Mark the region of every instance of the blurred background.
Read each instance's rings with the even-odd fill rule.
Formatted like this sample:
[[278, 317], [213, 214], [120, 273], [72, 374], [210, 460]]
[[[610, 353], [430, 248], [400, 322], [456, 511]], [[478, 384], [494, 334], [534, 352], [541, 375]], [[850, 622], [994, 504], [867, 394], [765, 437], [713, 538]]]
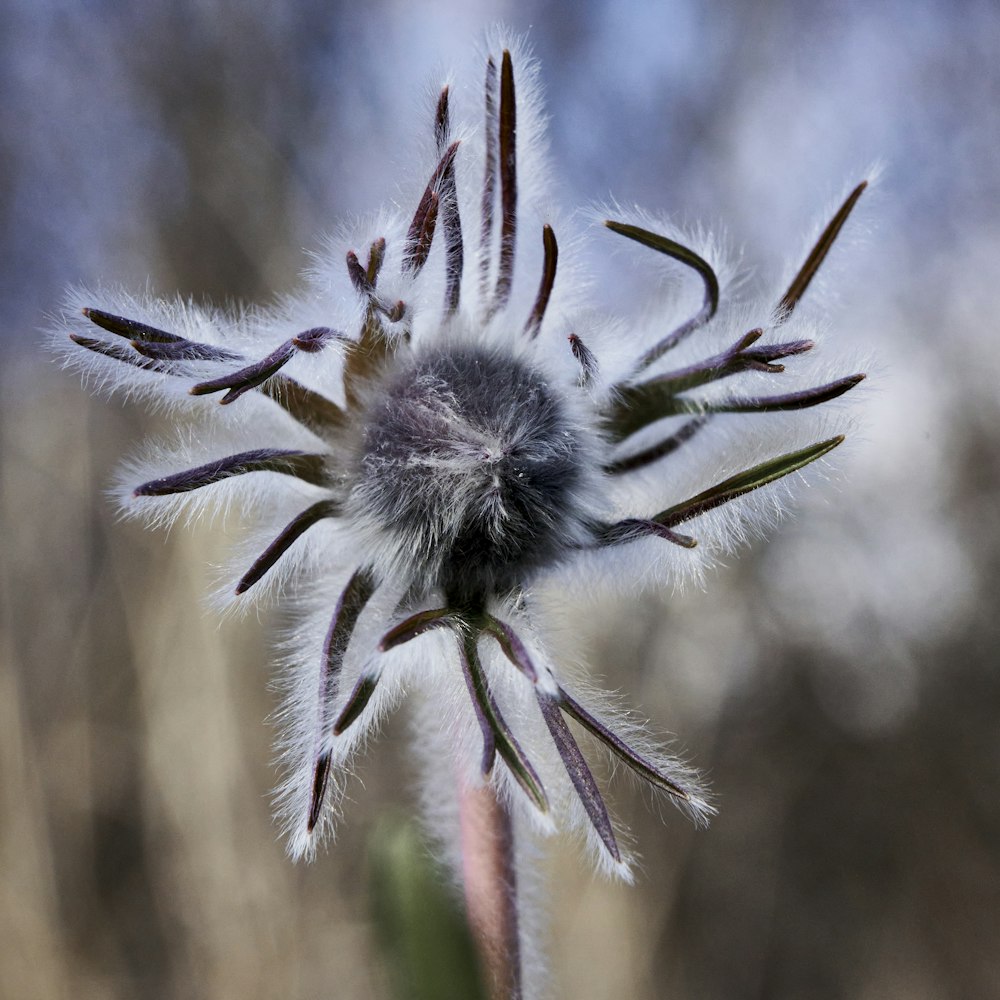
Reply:
[[863, 240], [840, 260], [833, 350], [877, 359], [841, 482], [813, 492], [774, 536], [711, 576], [706, 589], [648, 596], [627, 606], [580, 608], [592, 669], [670, 732], [710, 775], [722, 813], [704, 833], [619, 780], [610, 798], [634, 834], [644, 865], [631, 889], [596, 879], [573, 842], [560, 842], [548, 877], [554, 998], [1000, 998], [1000, 452], [1000, 169], [1000, 7], [992, 0], [712, 4], [705, 2], [319, 2], [0, 0], [0, 487], [0, 995], [6, 998], [361, 998], [389, 996], [391, 979], [373, 922], [370, 861], [379, 830], [412, 807], [404, 711], [366, 756], [336, 845], [311, 867], [288, 863], [270, 820], [272, 694], [266, 622], [220, 622], [201, 603], [225, 537], [192, 530], [162, 536], [117, 523], [104, 495], [119, 459], [159, 423], [138, 409], [93, 400], [49, 358], [40, 331], [70, 285], [104, 282], [209, 300], [264, 301], [295, 286], [305, 249], [339, 221], [390, 199], [418, 118], [418, 93], [456, 60], [467, 66], [484, 27], [499, 19], [527, 32], [541, 63], [562, 205], [567, 208], [614, 196], [687, 221], [721, 222], [762, 273], [781, 267], [835, 198], [878, 159], [886, 169], [863, 209]]

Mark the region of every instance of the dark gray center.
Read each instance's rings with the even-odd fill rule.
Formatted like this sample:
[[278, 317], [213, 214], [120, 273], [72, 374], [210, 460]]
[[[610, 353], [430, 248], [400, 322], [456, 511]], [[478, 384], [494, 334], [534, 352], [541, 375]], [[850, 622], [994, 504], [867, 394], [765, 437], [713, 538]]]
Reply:
[[411, 550], [415, 565], [454, 601], [476, 602], [488, 594], [510, 592], [533, 572], [557, 558], [569, 543], [568, 534], [574, 519], [574, 495], [581, 478], [578, 433], [566, 418], [564, 404], [538, 371], [519, 361], [484, 350], [466, 349], [431, 353], [393, 375], [368, 410], [356, 493], [367, 512]]

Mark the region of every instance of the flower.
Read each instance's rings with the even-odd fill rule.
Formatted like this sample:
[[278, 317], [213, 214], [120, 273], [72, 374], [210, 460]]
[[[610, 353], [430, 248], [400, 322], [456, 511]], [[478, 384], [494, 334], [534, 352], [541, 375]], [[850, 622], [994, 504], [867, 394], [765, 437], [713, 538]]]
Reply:
[[[548, 205], [544, 146], [534, 66], [514, 45], [487, 62], [483, 128], [453, 128], [451, 88], [442, 89], [433, 115], [433, 149], [410, 212], [387, 210], [333, 243], [318, 260], [307, 291], [272, 308], [229, 316], [182, 303], [136, 300], [116, 292], [74, 296], [66, 313], [73, 363], [103, 386], [161, 404], [177, 419], [178, 439], [126, 468], [123, 509], [158, 525], [207, 510], [234, 511], [251, 522], [252, 551], [229, 584], [236, 606], [282, 594], [292, 596], [300, 615], [286, 638], [287, 684], [280, 807], [293, 856], [310, 855], [332, 822], [350, 758], [386, 711], [409, 690], [424, 702], [418, 732], [429, 742], [430, 784], [490, 782], [512, 810], [542, 829], [579, 820], [604, 866], [627, 876], [628, 858], [568, 718], [701, 823], [714, 811], [697, 775], [586, 685], [567, 677], [544, 634], [539, 599], [602, 575], [677, 579], [740, 538], [781, 502], [776, 484], [825, 456], [843, 440], [841, 433], [805, 440], [788, 426], [787, 415], [837, 398], [860, 382], [861, 374], [761, 393], [747, 383], [787, 380], [782, 362], [811, 351], [816, 320], [796, 308], [866, 184], [855, 187], [782, 293], [762, 305], [732, 301], [721, 251], [703, 234], [690, 241], [633, 212], [604, 224], [685, 275], [701, 300], [685, 314], [687, 286], [629, 327], [590, 308], [576, 241], [560, 257], [558, 220]], [[695, 343], [712, 345], [707, 357], [691, 353]]]

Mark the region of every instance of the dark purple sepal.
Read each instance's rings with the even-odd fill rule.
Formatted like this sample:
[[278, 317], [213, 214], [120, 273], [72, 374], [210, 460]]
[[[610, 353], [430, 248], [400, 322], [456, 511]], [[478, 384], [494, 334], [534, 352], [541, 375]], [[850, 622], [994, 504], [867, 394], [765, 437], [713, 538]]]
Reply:
[[263, 359], [228, 375], [198, 383], [188, 391], [193, 395], [201, 395], [228, 390], [220, 402], [227, 405], [248, 391], [261, 385], [277, 373], [297, 352], [316, 353], [333, 339], [345, 341], [349, 338], [327, 327], [317, 327], [305, 331], [284, 342]]
[[454, 625], [457, 619], [450, 607], [419, 612], [409, 617], [389, 630], [380, 641], [379, 648], [384, 652], [410, 641], [427, 632], [437, 628]]
[[[459, 308], [461, 283], [464, 266], [464, 244], [459, 210], [454, 161], [453, 157], [441, 175], [439, 186], [440, 200], [439, 206], [445, 249], [445, 285], [444, 306], [446, 314], [452, 314]], [[441, 90], [436, 110], [434, 127], [435, 145], [440, 156], [446, 155], [451, 139], [451, 129], [449, 105], [450, 88], [446, 86]]]
[[464, 267], [464, 245], [460, 213], [458, 207], [458, 199], [454, 164], [452, 161], [442, 176], [440, 188], [440, 213], [445, 250], [445, 272], [446, 276], [444, 300], [445, 313], [452, 314], [457, 310], [460, 302], [461, 283]]
[[792, 411], [817, 405], [833, 400], [853, 388], [866, 377], [862, 372], [813, 388], [780, 395], [744, 398], [733, 397], [712, 401], [701, 400], [678, 395], [668, 386], [655, 382], [623, 387], [606, 417], [607, 430], [614, 440], [621, 441], [658, 420], [679, 415]]
[[450, 141], [451, 133], [449, 105], [450, 91], [449, 85], [445, 85], [441, 90], [435, 112], [434, 131], [435, 144], [439, 154], [443, 153]]
[[759, 371], [769, 373], [781, 373], [785, 366], [774, 363], [779, 359], [809, 351], [814, 345], [813, 341], [803, 340], [779, 344], [755, 345], [764, 332], [761, 328], [748, 332], [730, 348], [720, 354], [681, 369], [666, 373], [638, 385], [621, 387], [620, 391], [627, 402], [630, 393], [647, 393], [665, 396], [671, 396], [714, 381], [747, 371]]
[[668, 256], [695, 270], [702, 279], [704, 286], [704, 298], [702, 307], [694, 316], [663, 338], [640, 358], [636, 370], [643, 370], [683, 340], [713, 317], [718, 307], [720, 291], [717, 277], [711, 265], [695, 252], [671, 239], [633, 225], [606, 219], [605, 225], [614, 232]]
[[701, 404], [692, 402], [690, 412], [706, 411], [716, 413], [765, 412], [791, 411], [810, 407], [830, 401], [844, 394], [865, 379], [865, 373], [858, 373], [814, 388], [780, 395], [723, 401], [717, 403]]
[[599, 369], [595, 355], [589, 350], [579, 336], [571, 333], [568, 338], [571, 350], [581, 369], [579, 383], [582, 388], [586, 388], [598, 374]]
[[538, 681], [538, 673], [523, 643], [511, 627], [504, 622], [491, 615], [486, 614], [483, 625], [483, 633], [495, 639], [504, 654], [511, 663], [533, 683]]
[[376, 589], [375, 577], [367, 568], [359, 568], [351, 577], [340, 596], [324, 643], [322, 676], [321, 703], [326, 704], [336, 695], [335, 686], [343, 665], [344, 656], [360, 615]]
[[263, 359], [228, 375], [202, 382], [191, 387], [189, 391], [191, 395], [203, 395], [228, 390], [220, 402], [224, 404], [229, 404], [248, 391], [260, 385], [280, 370], [295, 353], [296, 349], [291, 341], [286, 341]]
[[[759, 345], [742, 350], [742, 354], [751, 361], [757, 361], [765, 366], [760, 370], [771, 371], [772, 367], [768, 364], [775, 360], [808, 352], [814, 348], [815, 342], [808, 339], [802, 339], [794, 341], [771, 344]], [[774, 368], [782, 371], [784, 366], [775, 364]]]
[[235, 589], [236, 594], [242, 594], [259, 581], [275, 564], [282, 555], [310, 528], [325, 518], [340, 516], [342, 506], [334, 500], [323, 500], [311, 506], [296, 516], [267, 547], [240, 580]]
[[331, 763], [331, 755], [328, 751], [320, 754], [315, 763], [310, 805], [307, 821], [307, 830], [310, 834], [315, 828], [320, 816], [327, 786]]
[[607, 546], [623, 544], [652, 536], [663, 539], [685, 548], [695, 548], [698, 541], [693, 537], [675, 532], [654, 520], [631, 518], [610, 524], [602, 528], [598, 537], [600, 546]]
[[559, 702], [561, 709], [578, 722], [645, 780], [669, 793], [686, 801], [690, 801], [691, 796], [688, 791], [667, 776], [643, 755], [634, 749], [574, 700], [564, 689], [559, 688]]
[[554, 231], [551, 226], [546, 224], [543, 228], [543, 270], [538, 291], [535, 302], [524, 328], [524, 333], [532, 339], [538, 335], [554, 285], [556, 275], [558, 259], [558, 246]]
[[403, 270], [418, 274], [427, 259], [433, 237], [440, 201], [439, 189], [442, 176], [453, 163], [459, 145], [457, 141], [450, 145], [444, 153], [432, 174], [421, 198], [409, 228], [404, 249]]
[[679, 395], [694, 388], [747, 371], [778, 373], [784, 370], [784, 366], [774, 363], [779, 359], [808, 351], [814, 346], [813, 341], [801, 340], [777, 344], [757, 345], [764, 330], [756, 329], [750, 331], [724, 352], [684, 368], [665, 373], [643, 382], [616, 386], [612, 404], [607, 416], [608, 429], [619, 441], [660, 419], [685, 413], [728, 412], [729, 403], [706, 403]]
[[[406, 303], [402, 300], [398, 300], [394, 303], [379, 299], [375, 304], [377, 309], [391, 322], [394, 323], [401, 321], [404, 317], [406, 312]], [[408, 340], [409, 334], [404, 332], [404, 338]]]
[[355, 251], [349, 250], [346, 255], [346, 261], [349, 276], [357, 292], [363, 296], [370, 297], [375, 294], [378, 278], [384, 258], [386, 242], [384, 237], [380, 237], [371, 244], [367, 266], [362, 265]]
[[629, 454], [604, 466], [603, 471], [614, 476], [636, 470], [654, 462], [674, 452], [693, 438], [708, 422], [708, 415], [702, 415], [686, 422], [675, 432], [665, 437], [655, 444], [638, 452]]
[[485, 301], [488, 297], [490, 272], [492, 265], [492, 241], [497, 173], [498, 141], [497, 98], [497, 73], [495, 61], [490, 56], [487, 61], [484, 91], [484, 145], [485, 149], [483, 186], [481, 196], [480, 251], [479, 255], [480, 269], [479, 281], [481, 298]]
[[366, 271], [367, 280], [372, 287], [376, 287], [381, 268], [385, 260], [386, 241], [384, 237], [380, 237], [373, 241], [369, 249], [369, 256]]
[[133, 340], [131, 345], [135, 351], [148, 358], [161, 361], [209, 361], [232, 362], [244, 360], [242, 355], [219, 347], [186, 340], [172, 341], [168, 342]]
[[349, 276], [356, 291], [366, 297], [374, 293], [375, 286], [368, 278], [366, 269], [361, 263], [355, 251], [349, 250], [346, 255], [346, 262]]
[[437, 191], [432, 191], [422, 200], [418, 209], [419, 225], [408, 238], [404, 254], [404, 269], [415, 275], [420, 272], [427, 260], [433, 240], [441, 197]]
[[136, 354], [128, 347], [117, 342], [107, 342], [77, 334], [70, 334], [70, 339], [79, 346], [120, 363], [127, 364], [138, 369], [166, 374], [180, 375], [185, 373], [172, 369], [166, 364], [149, 359]]
[[516, 98], [512, 59], [509, 51], [503, 50], [500, 74], [500, 100], [498, 122], [498, 161], [500, 184], [500, 202], [501, 210], [500, 243], [496, 281], [490, 313], [494, 314], [507, 303], [512, 287], [517, 226], [517, 204], [518, 196], [516, 154]]
[[88, 307], [82, 310], [84, 316], [88, 318], [91, 322], [105, 330], [129, 340], [135, 340], [166, 343], [175, 342], [183, 342], [184, 338], [172, 333], [161, 330], [138, 321], [118, 316]]
[[333, 736], [338, 736], [342, 734], [355, 722], [369, 702], [376, 689], [381, 676], [381, 671], [363, 673], [359, 679], [340, 714], [334, 722], [332, 728]]
[[312, 328], [295, 335], [290, 341], [291, 345], [298, 350], [307, 353], [318, 353], [330, 342], [334, 340], [344, 343], [351, 343], [350, 339], [345, 335], [328, 327], [321, 326]]
[[187, 492], [213, 484], [234, 476], [255, 472], [274, 472], [294, 476], [314, 485], [324, 485], [327, 479], [325, 456], [292, 450], [260, 449], [236, 454], [168, 476], [146, 482], [135, 489], [134, 496], [163, 496]]
[[609, 854], [617, 863], [622, 861], [607, 809], [596, 783], [579, 747], [562, 716], [559, 699], [541, 690], [536, 690], [537, 698], [542, 714], [568, 775], [593, 826]]
[[[339, 677], [348, 645], [358, 618], [376, 588], [374, 577], [367, 568], [362, 567], [355, 571], [341, 594], [334, 612], [324, 645], [318, 692], [318, 707], [321, 731], [326, 729], [327, 707], [336, 696]], [[327, 785], [331, 758], [330, 751], [321, 751], [317, 756], [307, 830], [312, 831], [318, 821]]]

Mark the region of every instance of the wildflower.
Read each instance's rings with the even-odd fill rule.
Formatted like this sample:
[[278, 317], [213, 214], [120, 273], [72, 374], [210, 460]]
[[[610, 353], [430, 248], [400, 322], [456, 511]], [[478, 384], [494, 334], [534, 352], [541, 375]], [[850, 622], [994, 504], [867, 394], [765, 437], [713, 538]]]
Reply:
[[[803, 441], [781, 417], [842, 396], [864, 377], [858, 373], [817, 384], [778, 387], [786, 362], [812, 350], [814, 322], [795, 310], [866, 184], [853, 189], [783, 293], [761, 307], [728, 302], [720, 252], [703, 236], [694, 250], [642, 217], [605, 225], [687, 275], [700, 300], [688, 315], [671, 317], [669, 308], [626, 326], [591, 309], [575, 243], [560, 256], [558, 221], [545, 207], [544, 154], [533, 64], [506, 50], [486, 62], [485, 119], [481, 129], [454, 129], [451, 89], [442, 89], [433, 117], [433, 151], [411, 212], [386, 211], [334, 245], [319, 261], [307, 292], [273, 308], [230, 317], [193, 306], [108, 295], [99, 308], [79, 294], [67, 314], [73, 364], [108, 388], [162, 403], [179, 421], [178, 440], [128, 467], [123, 509], [158, 525], [208, 509], [234, 511], [251, 522], [254, 549], [229, 582], [236, 606], [291, 591], [301, 614], [289, 636], [281, 810], [293, 856], [310, 855], [331, 824], [351, 756], [384, 714], [408, 691], [424, 700], [419, 726], [433, 784], [491, 785], [505, 807], [543, 830], [580, 820], [604, 866], [627, 876], [628, 858], [569, 720], [701, 823], [714, 811], [696, 774], [649, 738], [642, 727], [570, 678], [548, 649], [537, 596], [603, 573], [620, 573], [623, 553], [631, 576], [673, 578], [701, 565], [774, 509], [775, 484], [825, 456], [843, 440], [839, 433]], [[695, 343], [710, 345], [706, 357], [691, 353]]]

